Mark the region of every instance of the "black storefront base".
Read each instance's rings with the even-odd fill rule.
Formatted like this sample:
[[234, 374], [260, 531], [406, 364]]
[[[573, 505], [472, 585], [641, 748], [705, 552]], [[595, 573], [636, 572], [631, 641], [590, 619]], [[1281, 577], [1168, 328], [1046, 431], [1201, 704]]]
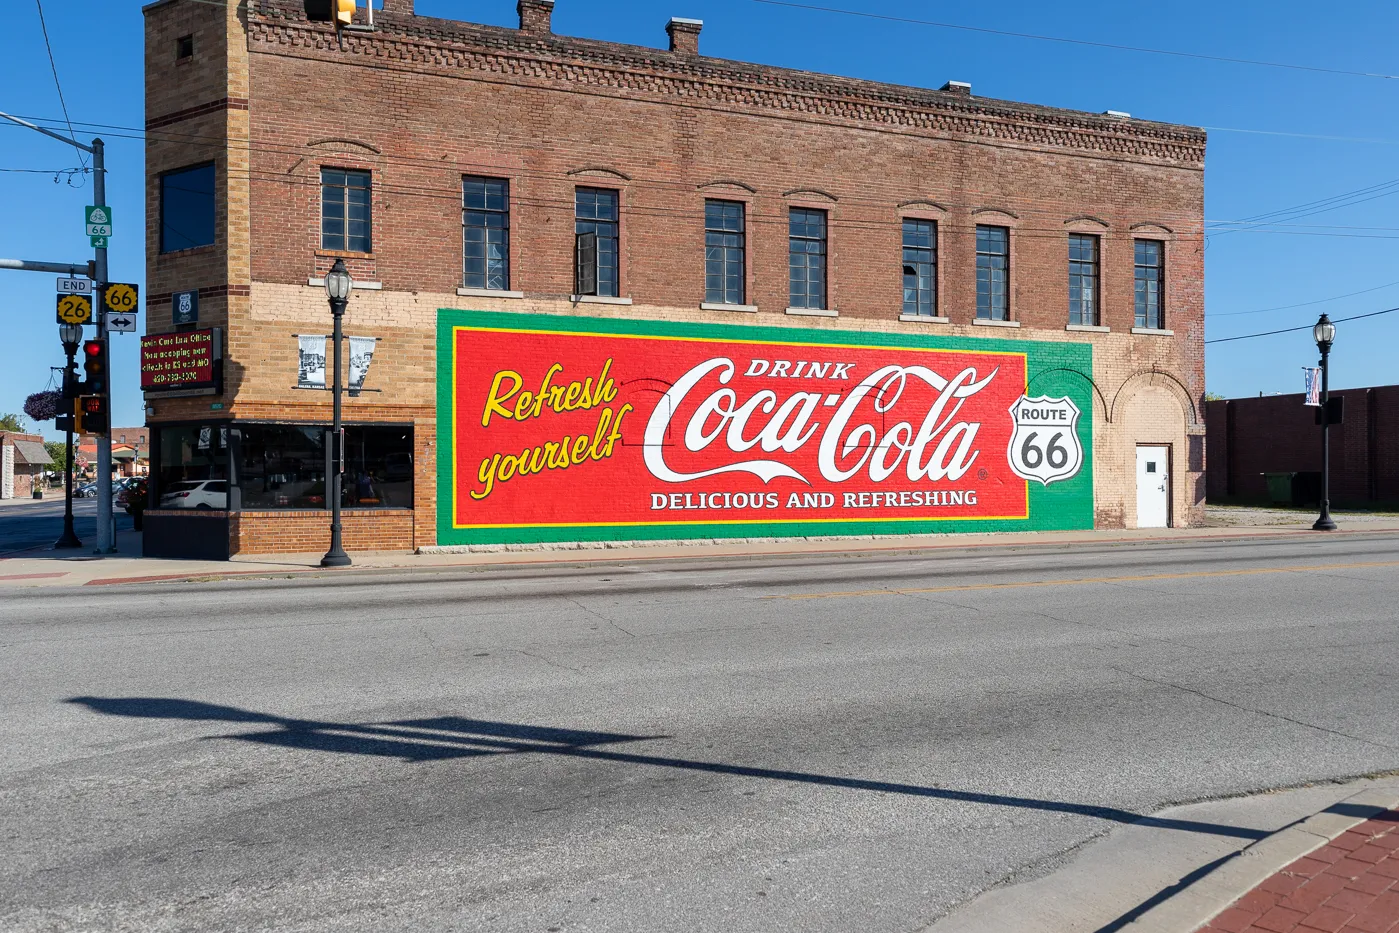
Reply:
[[230, 518], [228, 512], [159, 510], [146, 512], [144, 516], [143, 553], [145, 557], [208, 560], [229, 560], [231, 556], [230, 539]]

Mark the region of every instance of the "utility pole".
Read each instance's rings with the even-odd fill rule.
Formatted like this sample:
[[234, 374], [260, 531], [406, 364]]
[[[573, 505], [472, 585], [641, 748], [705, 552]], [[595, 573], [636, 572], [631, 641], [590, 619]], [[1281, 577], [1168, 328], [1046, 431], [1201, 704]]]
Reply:
[[[108, 414], [108, 433], [97, 436], [98, 540], [94, 554], [116, 553], [111, 484], [111, 378], [106, 379], [106, 410]], [[104, 142], [99, 138], [94, 138], [90, 147], [0, 110], [0, 117], [93, 155], [94, 199], [97, 205], [106, 208]], [[108, 338], [107, 324], [102, 308], [102, 298], [108, 279], [108, 249], [104, 245], [95, 247], [94, 260], [87, 273], [93, 280], [93, 311], [98, 339], [105, 343]], [[54, 263], [38, 263], [19, 261], [0, 261], [0, 268], [34, 269], [44, 271], [58, 271], [41, 267], [63, 265]]]
[[[97, 436], [98, 486], [98, 541], [94, 554], [116, 554], [115, 524], [112, 495], [111, 460], [111, 429], [113, 421], [112, 380], [108, 373], [105, 383], [106, 394], [107, 432]], [[95, 270], [93, 306], [96, 321], [97, 339], [107, 345], [108, 333], [106, 317], [103, 307], [103, 296], [108, 280], [108, 250], [105, 245], [95, 247]], [[106, 209], [105, 182], [104, 141], [94, 137], [90, 151], [93, 157], [94, 185], [94, 200], [96, 205]], [[104, 236], [100, 242], [107, 243]]]

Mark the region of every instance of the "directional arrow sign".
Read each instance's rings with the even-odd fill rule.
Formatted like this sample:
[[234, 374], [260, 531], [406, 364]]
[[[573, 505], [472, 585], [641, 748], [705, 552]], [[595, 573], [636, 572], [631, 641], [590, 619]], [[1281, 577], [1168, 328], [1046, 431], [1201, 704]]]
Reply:
[[109, 313], [105, 315], [108, 331], [113, 332], [134, 333], [136, 330], [136, 319], [134, 315], [128, 314], [119, 314]]
[[87, 206], [85, 212], [86, 232], [89, 237], [110, 237], [112, 233], [112, 216], [110, 207], [104, 206]]

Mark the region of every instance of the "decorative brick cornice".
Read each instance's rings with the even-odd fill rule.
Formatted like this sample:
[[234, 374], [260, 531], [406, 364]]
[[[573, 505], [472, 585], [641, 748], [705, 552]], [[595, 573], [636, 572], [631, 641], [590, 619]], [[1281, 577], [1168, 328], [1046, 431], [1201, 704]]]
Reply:
[[228, 110], [248, 111], [249, 103], [246, 98], [225, 97], [221, 99], [194, 106], [160, 116], [148, 118], [145, 125], [147, 131], [171, 125], [188, 119]]
[[248, 39], [252, 51], [346, 62], [352, 55], [362, 63], [445, 75], [469, 73], [488, 79], [534, 84], [574, 85], [590, 92], [776, 115], [799, 115], [818, 120], [879, 126], [897, 131], [992, 142], [1083, 150], [1121, 158], [1165, 161], [1197, 168], [1204, 166], [1205, 131], [1192, 127], [1100, 115], [690, 55], [648, 48], [551, 35], [530, 35], [517, 30], [424, 17], [386, 14], [376, 18], [376, 32], [345, 33], [342, 53], [330, 28], [306, 22], [301, 3], [294, 0], [249, 0]]

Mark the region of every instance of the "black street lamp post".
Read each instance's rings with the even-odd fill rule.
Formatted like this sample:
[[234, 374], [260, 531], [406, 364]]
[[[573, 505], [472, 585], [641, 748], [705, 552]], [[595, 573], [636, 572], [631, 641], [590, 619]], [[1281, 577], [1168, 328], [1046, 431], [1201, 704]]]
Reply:
[[341, 505], [344, 457], [342, 427], [342, 320], [353, 286], [353, 281], [342, 260], [338, 258], [324, 278], [334, 323], [333, 340], [333, 399], [332, 460], [326, 485], [331, 497], [332, 509], [331, 540], [329, 549], [321, 561], [322, 567], [342, 567], [352, 564], [342, 545]]
[[1312, 331], [1321, 355], [1320, 365], [1321, 372], [1320, 409], [1322, 429], [1321, 455], [1322, 459], [1322, 473], [1320, 503], [1320, 516], [1313, 526], [1313, 530], [1324, 531], [1336, 530], [1337, 526], [1330, 514], [1329, 489], [1329, 431], [1330, 423], [1329, 388], [1329, 353], [1335, 337], [1335, 327], [1326, 314], [1322, 315]]
[[73, 510], [73, 430], [75, 385], [75, 359], [83, 334], [82, 325], [60, 324], [59, 335], [67, 357], [67, 361], [63, 375], [62, 395], [67, 425], [66, 431], [65, 500], [64, 528], [61, 537], [55, 542], [54, 549], [73, 549], [83, 547], [75, 532]]

